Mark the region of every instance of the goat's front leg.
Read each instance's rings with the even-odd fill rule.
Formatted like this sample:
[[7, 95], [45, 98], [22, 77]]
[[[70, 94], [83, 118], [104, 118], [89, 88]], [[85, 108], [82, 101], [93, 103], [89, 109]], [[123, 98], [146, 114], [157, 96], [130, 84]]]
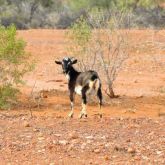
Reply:
[[74, 92], [72, 91], [70, 91], [70, 103], [71, 111], [68, 116], [70, 117], [68, 118], [72, 118], [74, 113]]
[[87, 102], [86, 97], [86, 91], [88, 90], [88, 86], [87, 86], [83, 88], [82, 91], [82, 109], [80, 113], [79, 118], [82, 118], [83, 116], [87, 117], [86, 106]]

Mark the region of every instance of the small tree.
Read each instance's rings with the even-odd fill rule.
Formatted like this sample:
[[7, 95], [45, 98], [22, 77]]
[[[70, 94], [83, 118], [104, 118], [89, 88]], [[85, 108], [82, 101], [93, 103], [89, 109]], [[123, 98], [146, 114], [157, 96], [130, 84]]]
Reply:
[[69, 49], [70, 53], [79, 58], [80, 62], [79, 66], [81, 70], [94, 69], [105, 75], [107, 87], [105, 91], [108, 96], [112, 98], [115, 97], [113, 88], [113, 84], [120, 70], [123, 63], [128, 57], [127, 49], [128, 51], [128, 45], [126, 40], [127, 34], [126, 36], [127, 31], [124, 32], [120, 30], [121, 25], [126, 14], [120, 13], [113, 13], [110, 18], [106, 17], [106, 13], [99, 9], [95, 8], [88, 15], [87, 19], [81, 17], [71, 28], [68, 35], [71, 42], [69, 45]]
[[6, 28], [2, 26], [0, 26], [0, 108], [9, 108], [12, 102], [16, 100], [16, 97], [19, 90], [17, 89], [16, 88], [18, 84], [23, 83], [22, 79], [25, 73], [26, 73], [32, 69], [32, 65], [29, 60], [29, 54], [26, 53], [24, 49], [25, 49], [25, 43], [23, 40], [19, 39], [16, 38], [16, 29], [14, 25], [12, 25]]
[[79, 62], [78, 64], [79, 68], [81, 71], [85, 71], [91, 69], [93, 69], [94, 65], [92, 65], [93, 60], [90, 59], [92, 55], [91, 53], [90, 55], [88, 54], [92, 52], [92, 48], [91, 50], [90, 47], [92, 36], [92, 30], [90, 26], [88, 24], [85, 18], [83, 17], [79, 17], [81, 18], [77, 20], [76, 23], [73, 24], [67, 34], [67, 39], [69, 39], [70, 45], [69, 43], [68, 50], [72, 55], [77, 57], [79, 58]]
[[128, 31], [124, 31], [120, 29], [123, 25], [126, 17], [127, 18], [129, 19], [129, 13], [124, 12], [126, 11], [121, 12], [117, 12], [115, 11], [111, 12], [111, 18], [107, 17], [105, 12], [96, 8], [90, 12], [88, 17], [89, 21], [93, 28], [94, 33], [93, 42], [93, 46], [98, 57], [101, 65], [102, 66], [102, 70], [106, 78], [107, 89], [105, 91], [108, 96], [112, 98], [115, 97], [113, 86], [114, 82], [116, 79], [124, 61], [128, 58], [128, 44], [127, 39], [128, 35]]

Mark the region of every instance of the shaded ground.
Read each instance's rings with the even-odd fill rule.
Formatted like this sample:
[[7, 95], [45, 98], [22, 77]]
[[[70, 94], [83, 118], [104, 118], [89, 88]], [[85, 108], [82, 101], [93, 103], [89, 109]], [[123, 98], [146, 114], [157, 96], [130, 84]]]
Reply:
[[[99, 164], [97, 165], [108, 164], [165, 164], [165, 73], [164, 75], [165, 67], [165, 31], [133, 30], [129, 34], [130, 43], [133, 45], [130, 51], [130, 58], [125, 64], [123, 69], [119, 74], [114, 87], [115, 93], [121, 96], [110, 101], [104, 94], [103, 119], [98, 118], [99, 112], [96, 101], [90, 101], [88, 108], [88, 119], [79, 119], [77, 118], [80, 111], [81, 101], [79, 97], [76, 98], [74, 118], [70, 120], [67, 118], [70, 108], [67, 90], [67, 82], [61, 73], [59, 68], [53, 63], [55, 59], [63, 56], [67, 53], [64, 48], [66, 44], [64, 37], [65, 31], [53, 30], [28, 30], [26, 31], [19, 31], [18, 35], [24, 38], [27, 42], [27, 49], [37, 61], [36, 70], [32, 73], [26, 76], [27, 83], [27, 87], [20, 87], [22, 92], [19, 105], [12, 110], [4, 111], [0, 111], [0, 164], [4, 165], [9, 164], [13, 165], [18, 164], [47, 164], [51, 165], [56, 164], [62, 165], [73, 164]], [[34, 92], [38, 93], [41, 89], [47, 91], [41, 101], [40, 109], [37, 108], [38, 99], [32, 99], [31, 91], [35, 83]], [[138, 44], [143, 44], [140, 50]], [[103, 84], [105, 84], [102, 74]]]

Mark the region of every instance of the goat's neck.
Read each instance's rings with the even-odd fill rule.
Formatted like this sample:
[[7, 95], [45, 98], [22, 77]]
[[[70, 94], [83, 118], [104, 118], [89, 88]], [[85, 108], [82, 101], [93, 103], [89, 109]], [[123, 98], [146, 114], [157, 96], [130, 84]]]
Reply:
[[67, 74], [66, 75], [66, 76], [68, 80], [68, 81], [72, 81], [76, 80], [77, 76], [81, 73], [77, 71], [72, 67], [71, 67]]

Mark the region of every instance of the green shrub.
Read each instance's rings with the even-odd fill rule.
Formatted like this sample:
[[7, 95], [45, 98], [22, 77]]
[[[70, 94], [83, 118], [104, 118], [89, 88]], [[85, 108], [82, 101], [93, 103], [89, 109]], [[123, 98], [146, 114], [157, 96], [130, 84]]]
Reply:
[[11, 101], [16, 99], [17, 91], [16, 86], [23, 83], [22, 77], [23, 79], [24, 74], [32, 70], [33, 66], [30, 60], [29, 59], [29, 54], [25, 52], [25, 43], [22, 39], [18, 39], [16, 36], [16, 29], [14, 25], [12, 25], [6, 28], [2, 26], [0, 26], [0, 78], [1, 76], [0, 83], [0, 108], [9, 108], [11, 104], [9, 103], [13, 102]]
[[82, 47], [82, 46], [85, 47], [88, 42], [89, 41], [91, 37], [92, 31], [91, 27], [89, 26], [85, 18], [84, 17], [80, 17], [71, 27], [69, 33], [68, 33], [71, 38], [72, 38], [72, 42], [74, 42], [78, 44], [78, 45]]
[[15, 88], [13, 88], [11, 84], [6, 85], [0, 86], [0, 108], [3, 109], [8, 109], [10, 108], [12, 104], [16, 103], [17, 98], [16, 97], [19, 92], [19, 90]]
[[89, 25], [85, 18], [82, 15], [70, 28], [66, 36], [70, 43], [67, 48], [68, 49], [67, 51], [73, 56], [74, 56], [78, 57], [81, 62], [78, 63], [79, 68], [81, 71], [85, 71], [91, 69], [92, 69], [90, 64], [89, 63], [91, 57], [89, 56], [90, 48], [90, 42], [92, 38], [92, 29]]

